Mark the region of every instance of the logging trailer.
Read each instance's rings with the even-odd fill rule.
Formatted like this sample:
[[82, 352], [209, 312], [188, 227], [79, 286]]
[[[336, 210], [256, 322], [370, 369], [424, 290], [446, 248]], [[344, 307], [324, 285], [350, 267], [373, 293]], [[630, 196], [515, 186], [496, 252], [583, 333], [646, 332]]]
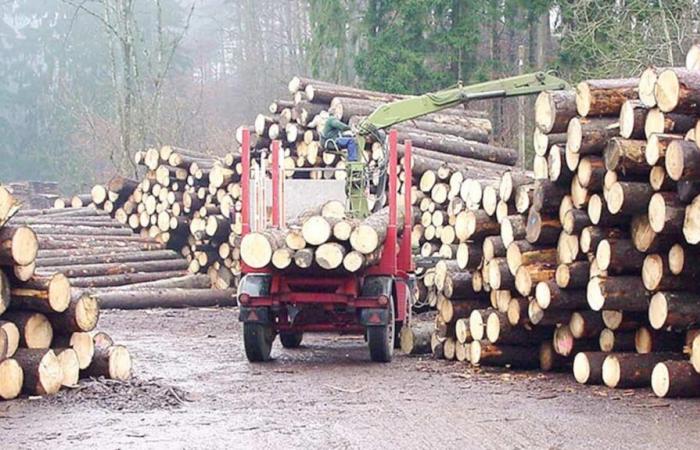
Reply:
[[[474, 100], [530, 95], [546, 90], [560, 90], [569, 88], [568, 83], [548, 73], [538, 72], [469, 86], [461, 85], [442, 91], [404, 99], [380, 107], [358, 125], [355, 135], [359, 149], [363, 149], [368, 138], [383, 143], [384, 158], [371, 170], [366, 161], [347, 161], [346, 193], [348, 215], [361, 220], [371, 213], [368, 205], [369, 179], [378, 179], [376, 197], [388, 199], [389, 215], [387, 234], [378, 264], [368, 267], [357, 273], [333, 273], [326, 275], [281, 272], [268, 267], [257, 269], [242, 263], [243, 276], [239, 286], [240, 319], [243, 323], [245, 353], [250, 362], [269, 361], [272, 344], [277, 334], [284, 348], [295, 348], [300, 345], [305, 332], [337, 332], [345, 334], [364, 334], [373, 362], [391, 362], [401, 326], [410, 326], [411, 302], [415, 281], [411, 244], [412, 215], [410, 195], [398, 196], [398, 135], [392, 130], [387, 138], [385, 131], [396, 124]], [[258, 204], [255, 218], [251, 216], [251, 152], [249, 131], [244, 129], [242, 143], [242, 238], [250, 232], [253, 221], [261, 228], [265, 227], [265, 207]], [[284, 172], [280, 166], [280, 142], [275, 140], [271, 145], [272, 227], [282, 227], [284, 202]], [[405, 174], [412, 174], [411, 141], [405, 140], [403, 156]], [[406, 231], [400, 237], [397, 232], [400, 198], [404, 201], [403, 225]], [[258, 174], [264, 178], [268, 174], [262, 163]], [[258, 181], [257, 190], [265, 190]]]

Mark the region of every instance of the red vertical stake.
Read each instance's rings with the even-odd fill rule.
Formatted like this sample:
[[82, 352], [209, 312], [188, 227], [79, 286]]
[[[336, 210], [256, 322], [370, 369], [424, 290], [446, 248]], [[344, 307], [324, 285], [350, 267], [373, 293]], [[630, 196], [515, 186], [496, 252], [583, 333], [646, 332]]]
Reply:
[[411, 241], [412, 217], [413, 219], [411, 198], [412, 194], [412, 143], [409, 139], [404, 142], [405, 149], [404, 154], [404, 171], [405, 175], [404, 194], [404, 230], [401, 245], [401, 269], [407, 271], [413, 271], [413, 263]]
[[272, 224], [275, 228], [280, 226], [280, 151], [280, 141], [275, 139], [272, 143], [272, 167], [271, 171], [272, 179]]
[[242, 178], [241, 182], [242, 186], [242, 235], [244, 236], [250, 232], [250, 159], [251, 155], [250, 148], [250, 132], [248, 129], [244, 129], [242, 135], [241, 153], [242, 171]]
[[389, 137], [389, 159], [388, 163], [389, 177], [389, 223], [388, 236], [390, 239], [388, 243], [391, 256], [391, 269], [392, 273], [396, 271], [397, 261], [396, 247], [398, 243], [397, 240], [397, 213], [398, 191], [397, 182], [398, 178], [397, 157], [397, 148], [398, 136], [396, 130], [391, 130]]

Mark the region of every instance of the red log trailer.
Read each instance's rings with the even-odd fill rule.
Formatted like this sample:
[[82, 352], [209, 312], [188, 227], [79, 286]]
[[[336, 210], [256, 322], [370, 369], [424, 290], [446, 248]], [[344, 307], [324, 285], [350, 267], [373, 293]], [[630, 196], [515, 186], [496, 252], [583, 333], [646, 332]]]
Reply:
[[[372, 361], [391, 362], [400, 327], [409, 326], [412, 292], [415, 282], [411, 245], [412, 216], [411, 212], [410, 187], [406, 187], [404, 197], [404, 232], [399, 236], [397, 229], [399, 199], [398, 186], [398, 167], [397, 134], [392, 130], [388, 140], [388, 177], [389, 227], [379, 263], [358, 273], [342, 273], [323, 276], [278, 271], [272, 268], [254, 269], [243, 264], [238, 299], [244, 330], [244, 345], [247, 357], [252, 362], [269, 361], [272, 344], [278, 334], [284, 348], [294, 348], [300, 346], [304, 332], [329, 332], [365, 335]], [[251, 155], [249, 133], [245, 131], [242, 147], [243, 236], [251, 231]], [[279, 227], [284, 199], [279, 184], [283, 175], [279, 163], [279, 143], [273, 143], [272, 186], [272, 227]], [[411, 174], [411, 144], [405, 142], [405, 173]]]

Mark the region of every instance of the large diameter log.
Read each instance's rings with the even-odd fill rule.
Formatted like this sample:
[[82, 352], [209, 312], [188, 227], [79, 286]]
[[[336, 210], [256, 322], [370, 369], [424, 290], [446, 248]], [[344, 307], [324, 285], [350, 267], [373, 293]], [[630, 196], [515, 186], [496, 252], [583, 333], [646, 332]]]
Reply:
[[647, 311], [649, 302], [650, 295], [646, 290], [640, 277], [636, 276], [620, 276], [618, 277], [595, 277], [590, 280], [587, 287], [587, 295], [588, 303], [592, 310], [597, 311], [604, 309], [612, 309], [628, 311], [637, 311], [642, 312]]
[[584, 81], [578, 84], [576, 88], [576, 106], [578, 114], [584, 117], [589, 116], [618, 116], [625, 101], [638, 98], [639, 86], [639, 78], [630, 78], [628, 79], [612, 79], [592, 80]]
[[667, 147], [664, 160], [666, 171], [672, 180], [678, 181], [683, 180], [696, 181], [700, 180], [700, 150], [694, 142], [683, 140], [673, 140]]
[[544, 91], [538, 95], [535, 104], [535, 122], [538, 129], [543, 133], [560, 133], [566, 131], [569, 120], [576, 116], [576, 94], [572, 91]]
[[539, 367], [539, 347], [526, 347], [502, 345], [495, 345], [478, 341], [473, 341], [470, 346], [470, 362], [475, 365], [496, 366], [506, 366], [518, 369], [530, 369]]
[[628, 175], [648, 175], [650, 168], [646, 161], [645, 149], [647, 144], [645, 140], [637, 140], [618, 138], [612, 138], [608, 143], [604, 151], [604, 158], [606, 170], [619, 172]]
[[24, 380], [24, 374], [22, 368], [16, 360], [11, 358], [10, 358], [0, 361], [0, 399], [6, 400], [10, 400], [18, 397], [21, 392]]
[[700, 323], [700, 295], [695, 293], [681, 292], [656, 292], [651, 299], [648, 311], [649, 322], [654, 329], [660, 330], [668, 326], [676, 328], [683, 328], [695, 325]]
[[57, 273], [51, 276], [36, 276], [16, 288], [11, 290], [13, 300], [12, 307], [19, 309], [28, 309], [36, 311], [48, 313], [65, 311], [69, 307], [70, 299], [71, 284], [66, 276], [60, 273]]
[[69, 306], [66, 310], [60, 313], [56, 313], [48, 314], [47, 316], [55, 332], [63, 334], [67, 333], [92, 331], [97, 324], [99, 317], [99, 306], [98, 301], [95, 297], [88, 293], [82, 293], [73, 296]]
[[700, 76], [697, 72], [679, 68], [669, 68], [659, 73], [655, 88], [655, 95], [659, 109], [664, 112], [672, 112], [693, 114], [698, 112], [700, 105]]
[[34, 313], [26, 311], [11, 311], [6, 313], [2, 316], [4, 320], [10, 321], [16, 325], [19, 331], [19, 346], [29, 348], [49, 348], [53, 337], [53, 331], [51, 325], [46, 316], [40, 313]]
[[81, 372], [81, 376], [96, 377], [102, 377], [125, 381], [131, 377], [132, 362], [131, 357], [126, 347], [119, 345], [114, 345], [107, 347], [96, 346], [92, 362], [89, 367]]
[[611, 354], [605, 359], [602, 369], [604, 383], [609, 387], [614, 388], [632, 388], [647, 387], [651, 385], [651, 378], [654, 367], [660, 362], [671, 360], [681, 359], [682, 355], [673, 353], [660, 353], [639, 354], [633, 353], [621, 353]]
[[137, 289], [132, 291], [127, 290], [102, 293], [98, 295], [99, 304], [102, 309], [120, 309], [127, 310], [161, 308], [211, 307], [212, 306], [236, 306], [236, 291], [232, 289], [218, 290], [196, 289]]
[[607, 203], [608, 209], [612, 214], [633, 215], [638, 214], [647, 210], [649, 202], [654, 192], [650, 185], [646, 183], [629, 182], [619, 181], [614, 183], [607, 193]]
[[51, 395], [57, 393], [60, 389], [62, 384], [63, 376], [61, 365], [53, 350], [49, 349], [19, 349], [13, 359], [19, 364], [23, 371], [23, 391], [31, 395]]
[[5, 265], [15, 265], [25, 266], [31, 264], [35, 259], [37, 255], [39, 246], [37, 237], [35, 233], [30, 227], [23, 226], [17, 227], [4, 227], [0, 229], [0, 264]]
[[573, 370], [574, 376], [577, 382], [582, 384], [599, 385], [603, 384], [603, 375], [602, 368], [605, 360], [610, 354], [606, 352], [579, 352], [574, 359]]
[[653, 133], [666, 133], [682, 135], [695, 128], [696, 120], [694, 115], [683, 114], [672, 112], [667, 114], [656, 108], [649, 110], [646, 118], [645, 127], [645, 135], [649, 139]]
[[700, 396], [700, 374], [694, 370], [692, 364], [686, 361], [665, 361], [657, 363], [652, 372], [651, 377], [651, 383], [652, 389], [657, 396], [662, 398], [669, 397], [683, 398], [696, 397]]
[[272, 256], [275, 250], [284, 246], [284, 233], [279, 230], [274, 230], [270, 229], [263, 232], [255, 232], [249, 233], [242, 239], [240, 248], [241, 258], [245, 264], [255, 269], [259, 269], [265, 267], [271, 262]]
[[[383, 243], [387, 235], [389, 224], [389, 208], [387, 207], [365, 218], [353, 231], [350, 238], [350, 243], [353, 249], [365, 255], [372, 253], [378, 249]], [[397, 228], [401, 229], [403, 222], [403, 215], [404, 213], [402, 208], [398, 208], [399, 216]]]
[[434, 327], [433, 323], [428, 321], [416, 321], [409, 327], [403, 327], [400, 334], [400, 347], [403, 352], [408, 355], [419, 355], [431, 353], [431, 338]]

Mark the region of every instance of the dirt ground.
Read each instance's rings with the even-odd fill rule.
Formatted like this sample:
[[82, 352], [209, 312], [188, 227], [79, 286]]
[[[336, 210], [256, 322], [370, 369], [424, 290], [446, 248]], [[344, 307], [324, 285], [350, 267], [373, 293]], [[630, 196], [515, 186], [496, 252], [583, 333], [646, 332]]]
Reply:
[[19, 400], [0, 404], [0, 448], [310, 448], [550, 448], [696, 448], [700, 435], [700, 401], [656, 399], [649, 390], [621, 391], [577, 385], [568, 374], [513, 373], [492, 369], [471, 370], [462, 364], [399, 356], [390, 364], [371, 363], [361, 337], [307, 336], [302, 350], [284, 350], [276, 343], [274, 363], [251, 365], [245, 360], [236, 310], [198, 309], [194, 310], [123, 311], [103, 312], [99, 327], [130, 348], [134, 359], [136, 379], [130, 383], [90, 381], [52, 398]]

